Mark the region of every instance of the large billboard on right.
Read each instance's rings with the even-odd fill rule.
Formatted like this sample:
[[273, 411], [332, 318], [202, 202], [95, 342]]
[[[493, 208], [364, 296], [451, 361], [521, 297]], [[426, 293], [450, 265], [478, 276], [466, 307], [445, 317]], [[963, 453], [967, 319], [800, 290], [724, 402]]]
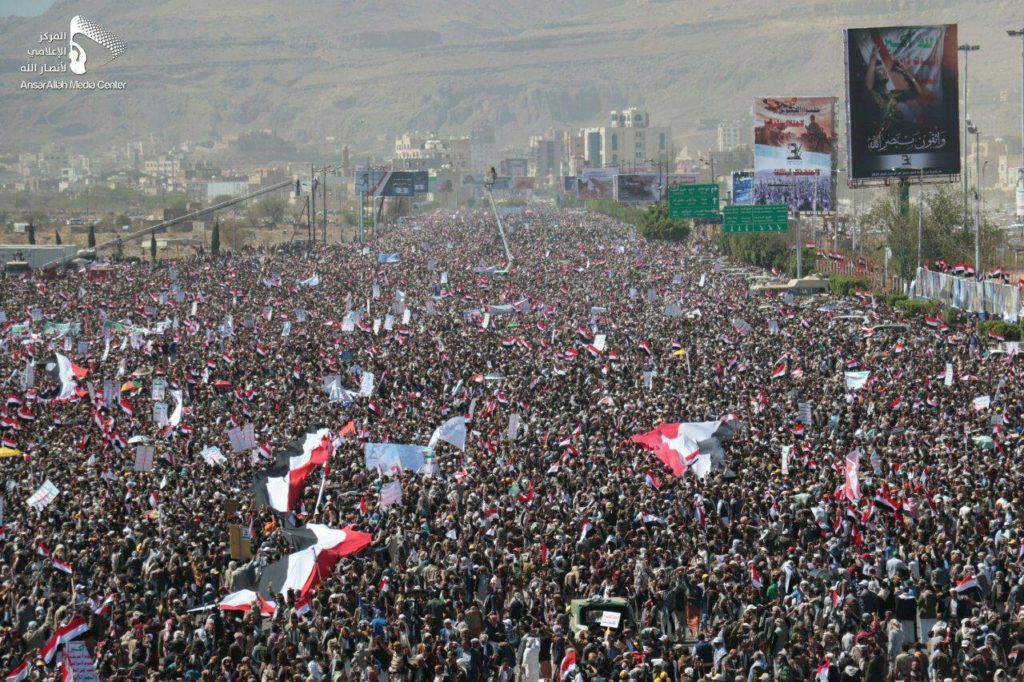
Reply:
[[960, 174], [957, 42], [957, 25], [946, 25], [849, 29], [845, 30], [848, 144], [851, 184], [896, 177], [945, 179]]
[[831, 97], [764, 97], [755, 99], [755, 112], [753, 204], [787, 204], [791, 212], [830, 212], [833, 208], [833, 188], [832, 173], [834, 162], [834, 119], [835, 99]]

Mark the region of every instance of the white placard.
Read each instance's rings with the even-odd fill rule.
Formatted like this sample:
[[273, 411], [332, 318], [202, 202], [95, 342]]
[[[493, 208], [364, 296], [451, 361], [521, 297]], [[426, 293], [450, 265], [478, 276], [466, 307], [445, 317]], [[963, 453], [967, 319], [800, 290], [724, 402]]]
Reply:
[[598, 351], [604, 352], [606, 347], [606, 334], [596, 334], [594, 338], [593, 344]]
[[363, 397], [369, 397], [373, 391], [375, 378], [373, 373], [364, 370], [361, 377], [359, 395]]
[[385, 508], [401, 502], [402, 496], [402, 489], [400, 480], [395, 480], [386, 483], [382, 486], [380, 494], [380, 508]]
[[248, 423], [243, 426], [230, 429], [227, 434], [232, 447], [233, 453], [244, 452], [255, 448], [257, 444], [254, 432], [254, 427], [252, 423]]
[[373, 325], [373, 332], [376, 336], [380, 331], [382, 324], [382, 320], [379, 318], [375, 318]]
[[973, 407], [975, 411], [979, 411], [985, 409], [989, 409], [991, 401], [990, 396], [986, 395], [982, 395], [974, 398], [973, 403]]
[[402, 315], [402, 325], [408, 325], [411, 321], [411, 309], [406, 308]]
[[200, 455], [204, 461], [211, 465], [222, 465], [226, 462], [226, 458], [217, 446], [208, 446], [201, 451]]
[[153, 403], [153, 420], [161, 428], [168, 424], [168, 407], [167, 403], [161, 402]]
[[948, 387], [952, 386], [953, 382], [953, 367], [951, 363], [946, 363], [945, 367], [944, 380], [944, 386]]
[[134, 466], [134, 470], [140, 472], [148, 472], [152, 471], [153, 466], [154, 450], [153, 446], [137, 445]]
[[27, 499], [27, 505], [35, 509], [42, 509], [49, 505], [60, 493], [56, 486], [48, 479]]
[[446, 272], [442, 272], [440, 278], [440, 284], [445, 285], [448, 283], [448, 273]]
[[482, 328], [486, 329], [489, 327], [490, 319], [490, 314], [491, 313], [488, 312], [484, 313], [482, 324]]
[[395, 319], [393, 315], [387, 314], [384, 320], [383, 326], [386, 331], [392, 331], [394, 327]]
[[621, 614], [617, 612], [603, 611], [600, 619], [599, 626], [607, 628], [618, 628], [621, 620]]
[[283, 324], [282, 329], [282, 337], [286, 337], [290, 336], [292, 326], [291, 322], [286, 320]]

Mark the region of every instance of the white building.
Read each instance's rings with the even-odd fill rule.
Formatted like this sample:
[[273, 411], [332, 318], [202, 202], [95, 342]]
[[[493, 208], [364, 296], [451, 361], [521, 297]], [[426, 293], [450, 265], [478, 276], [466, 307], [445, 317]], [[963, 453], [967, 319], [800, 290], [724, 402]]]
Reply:
[[616, 167], [628, 169], [636, 167], [649, 168], [659, 163], [668, 168], [675, 156], [670, 126], [651, 126], [648, 111], [636, 107], [610, 113], [610, 124], [602, 127], [582, 129], [585, 158], [591, 167]]
[[717, 128], [717, 151], [722, 152], [731, 151], [745, 145], [749, 145], [752, 137], [752, 132], [749, 126], [744, 125], [741, 121], [721, 121]]

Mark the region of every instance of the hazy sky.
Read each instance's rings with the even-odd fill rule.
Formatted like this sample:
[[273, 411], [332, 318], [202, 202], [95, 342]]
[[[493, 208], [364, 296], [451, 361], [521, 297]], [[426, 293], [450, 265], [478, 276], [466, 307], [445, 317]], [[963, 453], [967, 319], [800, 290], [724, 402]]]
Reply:
[[0, 16], [14, 15], [25, 16], [36, 16], [42, 13], [53, 4], [54, 0], [0, 0]]

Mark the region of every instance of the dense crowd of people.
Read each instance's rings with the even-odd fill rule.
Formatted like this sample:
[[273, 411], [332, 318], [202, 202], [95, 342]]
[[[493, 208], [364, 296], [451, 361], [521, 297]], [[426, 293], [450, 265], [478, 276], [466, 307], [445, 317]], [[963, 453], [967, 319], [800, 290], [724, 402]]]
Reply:
[[[86, 625], [58, 643], [84, 642], [103, 680], [331, 680], [441, 682], [592, 682], [1021, 680], [1024, 638], [1020, 449], [1024, 396], [1014, 349], [998, 353], [965, 322], [907, 319], [870, 298], [750, 297], [746, 279], [698, 236], [685, 244], [647, 243], [622, 224], [594, 214], [537, 210], [509, 219], [514, 265], [505, 277], [492, 274], [504, 257], [487, 214], [434, 214], [388, 230], [369, 243], [234, 254], [216, 260], [116, 265], [112, 281], [94, 282], [78, 272], [53, 280], [7, 279], [1, 296], [0, 381], [4, 381], [2, 495], [0, 664], [32, 680], [57, 679], [60, 654], [47, 658], [46, 645], [78, 618]], [[341, 560], [308, 594], [261, 595], [277, 608], [220, 609], [241, 581], [289, 553], [282, 529], [312, 523], [373, 533], [370, 548]], [[319, 426], [331, 429], [337, 442], [327, 466], [311, 475], [291, 515], [256, 506], [251, 487], [272, 452]], [[675, 475], [631, 437], [667, 424], [724, 420], [739, 424], [711, 473]], [[426, 444], [440, 423], [465, 414], [469, 431], [464, 451], [440, 441], [428, 470], [367, 469], [365, 443]], [[78, 388], [69, 398], [44, 365], [57, 352], [76, 363]], [[260, 447], [235, 453], [228, 431], [251, 423]], [[171, 392], [182, 391], [180, 423], [168, 428], [161, 412], [176, 410]], [[381, 489], [398, 480], [402, 498], [382, 506]], [[47, 504], [36, 495], [48, 481], [59, 494]], [[375, 377], [370, 395], [356, 396], [367, 371]], [[153, 447], [152, 463], [140, 462], [138, 447]], [[325, 389], [329, 375], [352, 394]]]

